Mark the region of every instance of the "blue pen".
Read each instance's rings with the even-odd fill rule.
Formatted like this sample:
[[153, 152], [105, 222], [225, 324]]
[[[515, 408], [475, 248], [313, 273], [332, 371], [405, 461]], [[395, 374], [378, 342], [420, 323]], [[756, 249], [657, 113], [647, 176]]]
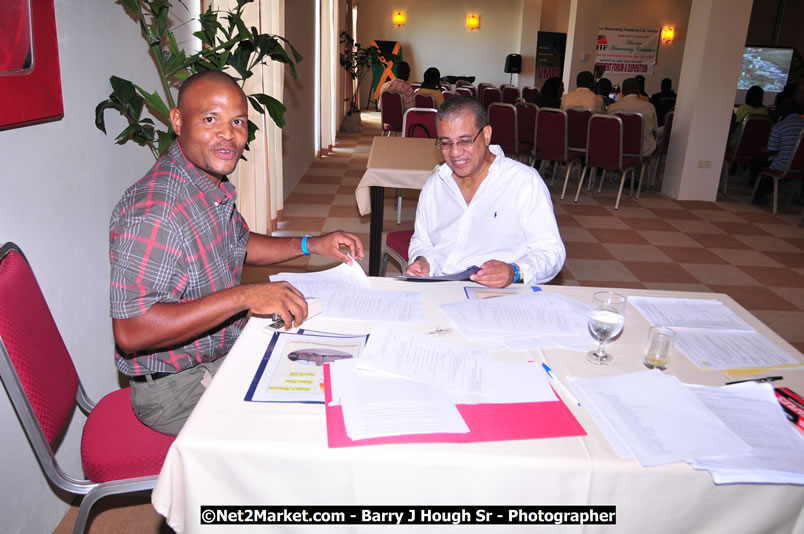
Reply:
[[558, 386], [558, 387], [570, 401], [578, 406], [581, 406], [581, 404], [568, 388], [553, 374], [551, 368], [545, 363], [541, 363], [551, 381]]

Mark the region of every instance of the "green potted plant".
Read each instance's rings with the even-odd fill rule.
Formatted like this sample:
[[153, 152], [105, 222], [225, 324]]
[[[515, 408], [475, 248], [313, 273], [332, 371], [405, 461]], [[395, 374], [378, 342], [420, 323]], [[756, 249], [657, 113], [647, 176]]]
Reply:
[[[221, 70], [229, 68], [242, 85], [252, 76], [255, 67], [268, 61], [277, 61], [289, 65], [292, 76], [296, 78], [295, 64], [302, 60], [301, 56], [285, 38], [277, 35], [261, 34], [253, 27], [249, 29], [243, 21], [243, 10], [255, 0], [237, 0], [236, 6], [231, 11], [206, 11], [200, 16], [201, 30], [192, 34], [202, 42], [202, 51], [189, 55], [179, 48], [175, 37], [169, 28], [168, 18], [170, 6], [169, 0], [120, 0], [123, 6], [141, 26], [143, 36], [147, 41], [161, 80], [161, 90], [148, 91], [134, 82], [115, 76], [110, 77], [112, 92], [108, 98], [97, 105], [95, 111], [95, 123], [97, 128], [106, 133], [104, 113], [107, 109], [117, 110], [129, 124], [116, 138], [116, 143], [123, 144], [131, 140], [142, 146], [147, 146], [156, 158], [165, 151], [175, 137], [169, 118], [169, 111], [175, 104], [171, 89], [194, 73], [204, 70]], [[284, 127], [286, 107], [273, 97], [262, 93], [247, 94], [251, 106], [262, 115], [266, 112], [279, 127]], [[155, 118], [165, 126], [164, 130], [158, 128], [153, 119], [141, 115], [146, 107]], [[254, 139], [257, 126], [249, 120], [249, 142]], [[291, 50], [286, 52], [284, 44]]]
[[374, 46], [364, 47], [355, 41], [348, 32], [342, 31], [339, 36], [342, 47], [340, 54], [340, 64], [353, 81], [352, 94], [343, 99], [350, 104], [341, 126], [342, 131], [349, 132], [360, 132], [360, 115], [359, 86], [362, 79], [371, 69], [372, 65], [381, 62], [378, 49]]

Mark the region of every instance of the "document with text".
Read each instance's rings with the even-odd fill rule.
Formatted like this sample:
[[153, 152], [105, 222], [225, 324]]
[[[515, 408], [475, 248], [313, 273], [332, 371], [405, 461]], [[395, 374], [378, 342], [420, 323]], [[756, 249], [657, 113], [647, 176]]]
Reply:
[[368, 278], [360, 265], [356, 260], [350, 265], [343, 263], [331, 269], [316, 272], [294, 273], [281, 273], [269, 276], [272, 282], [287, 281], [302, 293], [307, 298], [313, 297], [324, 298], [328, 292], [337, 289], [371, 288]]

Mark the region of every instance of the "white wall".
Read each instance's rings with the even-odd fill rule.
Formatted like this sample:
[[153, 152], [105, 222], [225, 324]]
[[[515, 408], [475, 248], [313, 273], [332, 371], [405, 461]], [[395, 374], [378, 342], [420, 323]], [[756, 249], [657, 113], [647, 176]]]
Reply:
[[[510, 53], [520, 53], [523, 57], [523, 74], [513, 76], [513, 82], [522, 87], [533, 84], [537, 31], [568, 32], [570, 0], [456, 0], [452, 2], [433, 2], [426, 0], [373, 0], [360, 3], [358, 21], [358, 41], [365, 46], [372, 40], [392, 40], [401, 42], [404, 59], [412, 66], [411, 81], [420, 81], [424, 70], [432, 65], [438, 67], [442, 75], [475, 75], [476, 82], [508, 83], [511, 76], [503, 72], [505, 56]], [[673, 44], [661, 44], [654, 74], [646, 76], [646, 92], [657, 92], [662, 78], [668, 77], [678, 84], [689, 16], [691, 0], [671, 0], [647, 2], [643, 0], [603, 0], [599, 23], [590, 25], [590, 43], [596, 38], [596, 28], [602, 25], [628, 25], [658, 28], [669, 24], [677, 30]], [[470, 32], [465, 29], [465, 15], [471, 12], [480, 13], [480, 31]], [[396, 10], [405, 11], [407, 20], [404, 28], [393, 28], [391, 17]], [[361, 89], [364, 105], [367, 99], [370, 78], [368, 74]], [[622, 74], [606, 73], [613, 83], [621, 83], [626, 76]], [[583, 10], [577, 14], [582, 18], [587, 15]], [[588, 62], [589, 71], [592, 66], [593, 56]], [[568, 87], [574, 87], [574, 79]]]
[[[137, 82], [153, 90], [158, 88], [156, 71], [138, 27], [118, 3], [59, 0], [55, 4], [64, 112], [63, 120], [0, 132], [0, 160], [3, 166], [3, 191], [0, 197], [0, 242], [13, 241], [20, 245], [30, 261], [83, 382], [92, 398], [97, 399], [120, 386], [113, 359], [114, 349], [109, 310], [108, 226], [111, 210], [126, 188], [155, 162], [149, 151], [131, 143], [118, 147], [113, 139], [123, 127], [123, 120], [107, 111], [107, 137], [94, 126], [94, 106], [110, 94], [109, 77], [114, 74]], [[7, 398], [4, 388], [0, 388], [0, 424], [2, 428], [0, 510], [3, 533], [51, 532], [61, 520], [68, 506], [47, 484]], [[80, 475], [79, 444], [84, 417], [77, 411], [56, 454], [71, 474]], [[173, 12], [183, 21], [190, 17], [180, 3], [174, 2]], [[193, 28], [184, 25], [179, 41], [186, 41]]]
[[314, 85], [315, 49], [315, 10], [316, 4], [315, 0], [293, 0], [286, 3], [285, 35], [304, 58], [297, 66], [297, 77], [295, 81], [289, 71], [285, 72], [284, 103], [287, 107], [286, 124], [282, 131], [283, 139], [283, 184], [284, 200], [289, 196], [314, 159], [315, 154], [314, 141], [314, 129], [315, 89]]
[[[523, 0], [453, 0], [449, 2], [434, 2], [430, 0], [373, 0], [369, 2], [361, 2], [358, 11], [358, 42], [366, 46], [373, 40], [401, 41], [404, 60], [411, 65], [411, 81], [421, 81], [424, 71], [431, 66], [437, 67], [443, 75], [468, 75], [476, 77], [475, 83], [488, 82], [497, 84], [508, 83], [511, 75], [504, 73], [505, 56], [511, 53], [519, 53], [520, 32]], [[480, 29], [476, 31], [467, 31], [465, 24], [468, 13], [477, 13], [480, 17]], [[396, 29], [392, 23], [392, 14], [398, 10], [405, 12], [407, 19], [405, 27]], [[369, 73], [361, 87], [361, 95], [365, 106], [371, 81]]]

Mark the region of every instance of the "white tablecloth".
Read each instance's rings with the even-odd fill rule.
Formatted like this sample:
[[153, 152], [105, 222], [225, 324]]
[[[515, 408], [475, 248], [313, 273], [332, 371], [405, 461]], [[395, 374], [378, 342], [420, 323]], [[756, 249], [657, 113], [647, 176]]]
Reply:
[[373, 140], [366, 171], [356, 188], [355, 194], [360, 214], [365, 215], [371, 212], [370, 193], [370, 186], [378, 186], [411, 189], [421, 189], [431, 174], [435, 166], [443, 161], [443, 156], [434, 143], [433, 139], [376, 136]]
[[[555, 529], [561, 532], [714, 532], [777, 533], [804, 532], [804, 486], [744, 485], [715, 486], [707, 472], [693, 470], [685, 462], [645, 469], [635, 460], [618, 459], [583, 407], [570, 407], [589, 435], [581, 437], [461, 444], [417, 444], [327, 448], [324, 405], [244, 402], [244, 398], [271, 336], [261, 332], [266, 320], [252, 318], [169, 452], [151, 499], [155, 508], [177, 532], [256, 531], [254, 527], [200, 525], [200, 505], [450, 505], [617, 505], [617, 525], [536, 527], [523, 525], [489, 526], [419, 526], [289, 525], [269, 527], [271, 532], [374, 532], [379, 530], [417, 532], [529, 532]], [[587, 363], [582, 352], [546, 350], [543, 356], [560, 377], [609, 375], [642, 370], [641, 351], [646, 340], [647, 321], [629, 305], [624, 333], [609, 346], [617, 360], [607, 367]], [[410, 328], [422, 332], [452, 327], [437, 305], [465, 298], [461, 283], [419, 284], [376, 278], [371, 280], [374, 288], [422, 291], [425, 305], [425, 322]], [[622, 289], [622, 294], [720, 299], [774, 343], [803, 361], [802, 355], [726, 295]], [[698, 371], [683, 355], [677, 354], [667, 370], [688, 383], [722, 385], [727, 379], [723, 373]], [[372, 323], [317, 317], [304, 324], [305, 328], [354, 334], [371, 332]], [[547, 286], [543, 290], [564, 294], [589, 304], [594, 288]], [[773, 385], [785, 385], [804, 392], [804, 371], [784, 371], [785, 380]], [[509, 360], [540, 360], [539, 352], [496, 353], [495, 358]], [[457, 330], [441, 338], [458, 343], [467, 343]]]

